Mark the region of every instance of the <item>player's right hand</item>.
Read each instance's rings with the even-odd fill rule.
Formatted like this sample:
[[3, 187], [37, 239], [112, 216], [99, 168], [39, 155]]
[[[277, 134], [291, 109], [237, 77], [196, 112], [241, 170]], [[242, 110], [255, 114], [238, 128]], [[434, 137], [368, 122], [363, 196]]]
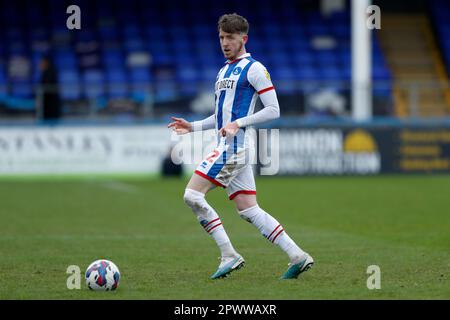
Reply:
[[168, 128], [172, 128], [172, 130], [176, 132], [178, 135], [182, 135], [187, 133], [192, 132], [192, 127], [191, 123], [181, 118], [171, 117], [172, 121], [173, 119], [174, 121], [168, 124]]

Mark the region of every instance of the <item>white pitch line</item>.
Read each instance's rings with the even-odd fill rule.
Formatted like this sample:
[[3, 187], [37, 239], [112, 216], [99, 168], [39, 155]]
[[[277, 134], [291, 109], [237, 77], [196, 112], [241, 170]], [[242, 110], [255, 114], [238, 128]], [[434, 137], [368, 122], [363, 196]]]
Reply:
[[122, 192], [131, 193], [136, 193], [140, 191], [140, 188], [137, 187], [133, 185], [117, 181], [109, 181], [107, 182], [101, 183], [102, 186], [108, 189], [109, 189]]

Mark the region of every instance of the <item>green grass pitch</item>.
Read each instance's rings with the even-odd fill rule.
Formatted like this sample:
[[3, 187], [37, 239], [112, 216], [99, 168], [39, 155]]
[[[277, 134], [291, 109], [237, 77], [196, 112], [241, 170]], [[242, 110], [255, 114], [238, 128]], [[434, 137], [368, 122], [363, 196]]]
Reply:
[[[140, 179], [90, 179], [54, 180], [0, 179], [0, 299], [450, 299], [450, 176], [380, 176], [375, 177], [270, 177], [257, 179], [258, 198], [260, 206], [277, 218], [292, 238], [315, 258], [315, 266], [296, 280], [280, 281], [279, 276], [286, 270], [288, 261], [284, 253], [261, 236], [256, 228], [239, 218], [232, 201], [227, 200], [224, 190], [216, 189], [208, 195], [208, 202], [216, 208], [235, 247], [246, 259], [246, 267], [232, 274], [230, 278], [213, 281], [208, 278], [218, 267], [219, 252], [212, 238], [206, 234], [182, 199], [186, 180]], [[84, 271], [91, 262], [100, 258], [110, 259], [118, 265], [122, 275], [118, 290], [113, 292], [91, 292], [84, 284]], [[67, 290], [68, 265], [80, 265], [82, 275], [81, 290]], [[366, 285], [369, 265], [378, 265], [381, 270], [381, 289], [369, 290]]]

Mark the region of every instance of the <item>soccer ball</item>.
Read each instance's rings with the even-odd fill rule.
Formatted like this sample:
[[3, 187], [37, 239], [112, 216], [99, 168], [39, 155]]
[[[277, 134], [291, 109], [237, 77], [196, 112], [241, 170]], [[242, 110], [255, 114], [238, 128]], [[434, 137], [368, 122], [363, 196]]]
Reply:
[[108, 260], [100, 259], [90, 264], [86, 271], [85, 275], [86, 283], [89, 289], [97, 291], [106, 291], [113, 290], [117, 289], [119, 283], [120, 277], [120, 273], [118, 267], [112, 262]]

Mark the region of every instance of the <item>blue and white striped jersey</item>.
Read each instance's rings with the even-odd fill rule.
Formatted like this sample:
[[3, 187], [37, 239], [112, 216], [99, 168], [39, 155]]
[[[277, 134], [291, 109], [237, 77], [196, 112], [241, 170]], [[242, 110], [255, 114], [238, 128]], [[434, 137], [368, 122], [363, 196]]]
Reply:
[[[268, 91], [274, 89], [270, 76], [265, 67], [259, 62], [252, 58], [250, 54], [247, 53], [242, 55], [233, 61], [228, 61], [224, 67], [219, 72], [216, 79], [215, 88], [215, 107], [216, 129], [219, 130], [228, 123], [247, 116], [253, 114], [258, 95]], [[246, 147], [245, 127], [240, 128], [234, 139], [234, 144], [240, 147]]]

